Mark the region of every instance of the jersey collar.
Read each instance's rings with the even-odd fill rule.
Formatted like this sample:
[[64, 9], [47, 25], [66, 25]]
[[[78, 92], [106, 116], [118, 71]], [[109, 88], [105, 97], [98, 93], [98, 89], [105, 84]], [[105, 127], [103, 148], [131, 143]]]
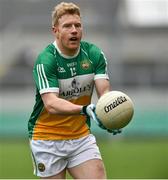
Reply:
[[62, 53], [60, 49], [58, 47], [56, 41], [54, 41], [53, 44], [61, 56], [67, 59], [71, 59], [77, 57], [79, 53], [80, 49], [79, 47], [78, 50], [76, 54], [72, 56], [68, 56]]

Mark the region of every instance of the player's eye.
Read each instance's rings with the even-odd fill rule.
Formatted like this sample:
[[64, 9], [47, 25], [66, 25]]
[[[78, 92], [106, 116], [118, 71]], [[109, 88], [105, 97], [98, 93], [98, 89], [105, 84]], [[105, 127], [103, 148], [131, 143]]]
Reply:
[[66, 28], [71, 28], [72, 26], [72, 24], [64, 24], [63, 27]]
[[77, 24], [65, 24], [64, 23], [63, 28], [69, 29], [73, 27], [77, 28], [81, 28], [81, 24], [79, 23], [75, 23]]
[[77, 28], [81, 28], [81, 24], [80, 23], [76, 23], [75, 26]]

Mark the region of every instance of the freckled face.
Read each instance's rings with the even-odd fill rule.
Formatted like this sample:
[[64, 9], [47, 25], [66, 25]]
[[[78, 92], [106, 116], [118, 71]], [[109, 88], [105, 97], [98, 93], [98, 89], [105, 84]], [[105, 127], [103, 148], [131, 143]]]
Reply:
[[56, 35], [56, 39], [58, 46], [62, 52], [63, 53], [68, 54], [66, 55], [71, 55], [76, 53], [80, 45], [80, 43], [82, 36], [82, 30], [81, 19], [78, 15], [74, 14], [74, 15], [73, 15], [68, 14], [64, 15], [59, 19], [58, 24], [54, 28]]

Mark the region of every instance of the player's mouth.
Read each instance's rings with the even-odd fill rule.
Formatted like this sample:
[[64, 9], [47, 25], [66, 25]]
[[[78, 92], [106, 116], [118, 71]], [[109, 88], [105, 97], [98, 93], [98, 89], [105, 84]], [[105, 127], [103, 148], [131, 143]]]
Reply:
[[76, 37], [71, 37], [69, 40], [73, 42], [77, 42], [78, 40], [78, 38]]

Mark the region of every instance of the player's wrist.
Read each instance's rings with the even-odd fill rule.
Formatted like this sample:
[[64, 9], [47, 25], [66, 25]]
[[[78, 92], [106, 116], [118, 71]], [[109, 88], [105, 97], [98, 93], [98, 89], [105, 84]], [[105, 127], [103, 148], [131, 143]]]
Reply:
[[80, 113], [82, 115], [87, 115], [87, 106], [89, 105], [84, 105], [86, 106], [82, 106]]
[[88, 105], [84, 105], [81, 110], [80, 114], [88, 116], [91, 116], [92, 113], [96, 113], [94, 112], [95, 110], [95, 105], [94, 104], [90, 104]]

